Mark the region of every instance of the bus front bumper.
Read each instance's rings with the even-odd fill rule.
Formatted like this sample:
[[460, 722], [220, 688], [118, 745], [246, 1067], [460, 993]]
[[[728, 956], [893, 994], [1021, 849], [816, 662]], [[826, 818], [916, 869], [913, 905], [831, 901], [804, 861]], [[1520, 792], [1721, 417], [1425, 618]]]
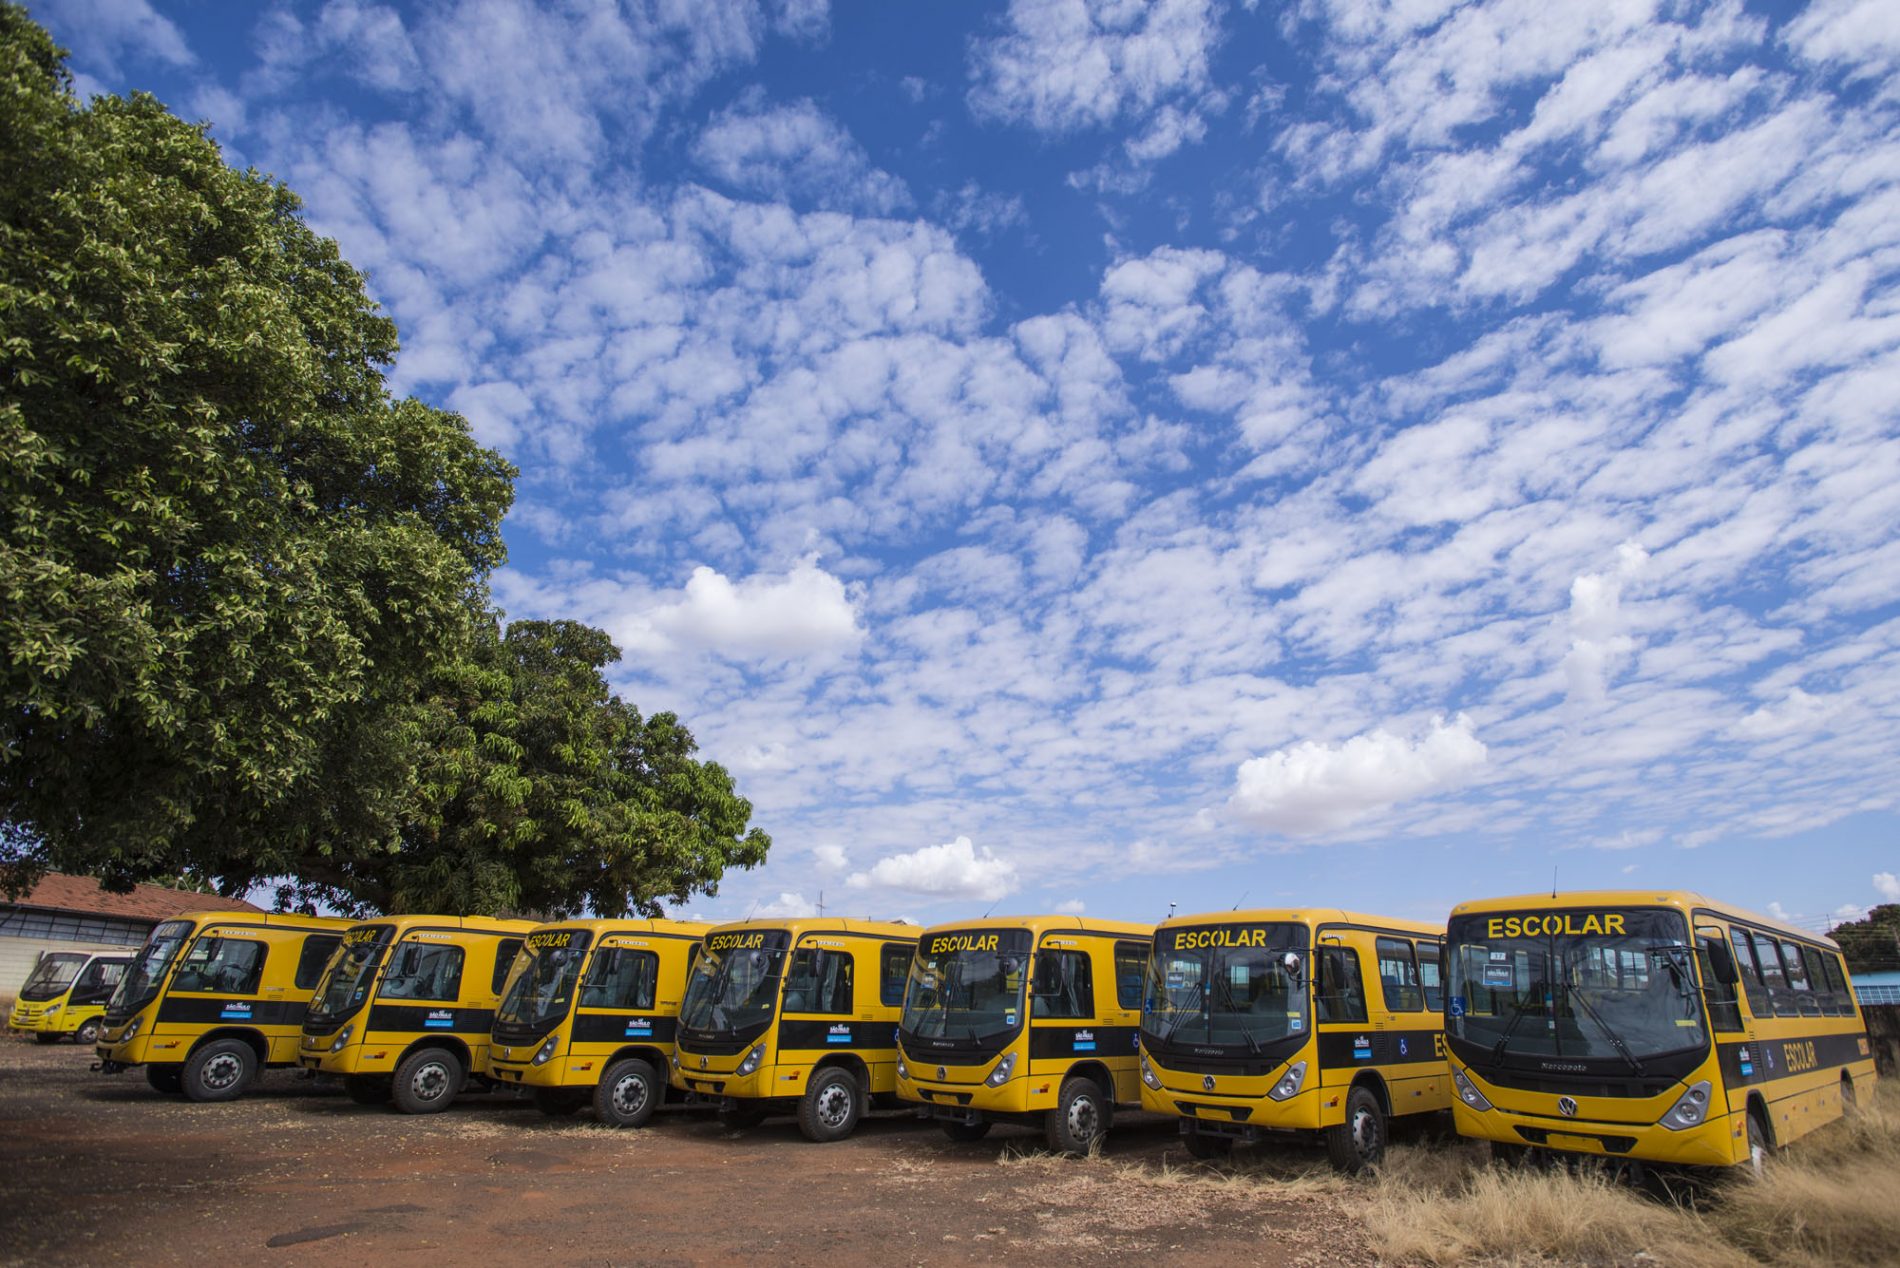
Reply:
[[1714, 1114], [1697, 1127], [1674, 1131], [1653, 1123], [1644, 1124], [1590, 1117], [1587, 1109], [1575, 1116], [1532, 1115], [1495, 1108], [1479, 1111], [1459, 1101], [1453, 1104], [1453, 1120], [1460, 1135], [1520, 1147], [1531, 1147], [1585, 1155], [1688, 1166], [1730, 1166], [1748, 1156], [1745, 1114]]
[[357, 1075], [386, 1075], [392, 1073], [404, 1050], [404, 1044], [373, 1044], [352, 1039], [339, 1049], [332, 1050], [334, 1033], [323, 1035], [304, 1034], [300, 1040], [296, 1063], [310, 1073], [342, 1076]]
[[66, 1033], [77, 1028], [77, 1023], [67, 1024], [69, 1010], [60, 1004], [44, 1004], [20, 1002], [15, 1004], [8, 1018], [8, 1029], [25, 1033]]

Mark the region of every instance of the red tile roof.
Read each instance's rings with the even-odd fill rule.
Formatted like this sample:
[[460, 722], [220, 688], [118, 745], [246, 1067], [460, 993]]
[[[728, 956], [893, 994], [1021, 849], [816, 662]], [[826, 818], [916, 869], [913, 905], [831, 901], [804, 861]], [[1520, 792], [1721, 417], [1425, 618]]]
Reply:
[[[187, 912], [206, 910], [258, 912], [264, 910], [242, 899], [178, 890], [154, 884], [137, 884], [132, 892], [124, 894], [105, 892], [95, 879], [55, 873], [46, 875], [33, 889], [12, 902], [20, 906], [132, 919], [158, 921]], [[9, 901], [0, 896], [0, 904]]]

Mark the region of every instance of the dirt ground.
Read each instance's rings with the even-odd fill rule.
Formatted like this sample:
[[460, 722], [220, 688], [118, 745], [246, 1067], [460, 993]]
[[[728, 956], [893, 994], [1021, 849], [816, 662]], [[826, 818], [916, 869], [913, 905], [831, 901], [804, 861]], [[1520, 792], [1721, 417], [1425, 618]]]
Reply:
[[1037, 1155], [1037, 1135], [1002, 1127], [978, 1145], [952, 1145], [934, 1127], [903, 1116], [870, 1120], [851, 1140], [823, 1147], [807, 1143], [789, 1118], [730, 1133], [698, 1110], [665, 1110], [643, 1131], [599, 1128], [587, 1114], [555, 1121], [508, 1094], [467, 1095], [447, 1113], [419, 1118], [352, 1104], [339, 1088], [272, 1071], [242, 1100], [205, 1106], [150, 1091], [139, 1070], [111, 1076], [89, 1072], [90, 1051], [0, 1038], [0, 1264], [116, 1263], [167, 1264], [500, 1261], [548, 1257], [575, 1264], [957, 1264], [1017, 1260], [1052, 1265], [1129, 1261], [1277, 1265], [1372, 1263], [1354, 1219], [1335, 1197], [1194, 1166], [1162, 1117], [1124, 1114], [1103, 1159], [1066, 1161]]

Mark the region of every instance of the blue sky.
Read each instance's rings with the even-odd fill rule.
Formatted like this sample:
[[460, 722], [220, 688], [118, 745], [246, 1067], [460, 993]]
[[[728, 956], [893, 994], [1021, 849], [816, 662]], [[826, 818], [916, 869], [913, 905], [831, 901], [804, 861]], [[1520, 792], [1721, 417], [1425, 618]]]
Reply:
[[145, 89], [296, 190], [402, 328], [394, 389], [461, 412], [522, 470], [496, 597], [513, 617], [579, 617], [609, 629], [626, 654], [614, 682], [642, 710], [675, 709], [736, 777], [776, 847], [695, 911], [713, 917], [828, 910], [921, 919], [1055, 908], [1130, 919], [1247, 905], [1329, 904], [1432, 918], [1462, 899], [1549, 886], [1689, 886], [1815, 924], [1900, 895], [1900, 5], [1402, 0], [1044, 0], [828, 5], [825, 0], [444, 0], [408, 6], [43, 0], [29, 6], [68, 48], [82, 93]]

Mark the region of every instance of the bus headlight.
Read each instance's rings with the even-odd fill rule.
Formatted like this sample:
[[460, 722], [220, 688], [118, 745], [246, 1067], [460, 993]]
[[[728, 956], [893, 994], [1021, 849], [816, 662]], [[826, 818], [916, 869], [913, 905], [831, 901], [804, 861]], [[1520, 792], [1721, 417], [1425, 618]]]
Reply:
[[1462, 1070], [1454, 1069], [1453, 1074], [1455, 1087], [1460, 1098], [1472, 1110], [1485, 1111], [1492, 1109], [1492, 1105], [1466, 1076]]
[[910, 1076], [906, 1062], [902, 1057], [899, 1057], [896, 1064], [896, 1072], [899, 1079], [908, 1080]]
[[43, 1015], [50, 1016], [60, 1011], [63, 1006], [61, 1003], [53, 1003], [45, 1008]]
[[765, 1049], [762, 1043], [754, 1046], [746, 1055], [736, 1070], [736, 1074], [741, 1076], [748, 1075], [757, 1070], [762, 1062]]
[[127, 1042], [133, 1039], [140, 1031], [144, 1018], [142, 1014], [141, 1016], [133, 1020], [121, 1034], [116, 1042]]
[[986, 1085], [992, 1087], [999, 1087], [1010, 1078], [1016, 1063], [1017, 1053], [1009, 1052], [1002, 1057], [995, 1068], [985, 1080]]
[[1138, 1053], [1140, 1073], [1144, 1084], [1153, 1090], [1161, 1090], [1162, 1084], [1146, 1057], [1145, 1050]]
[[681, 1064], [677, 1050], [671, 1056], [671, 1064], [674, 1070], [680, 1069]]
[[1711, 1088], [1709, 1081], [1700, 1081], [1683, 1093], [1660, 1121], [1660, 1125], [1670, 1130], [1680, 1131], [1699, 1126], [1705, 1121]]
[[346, 1026], [340, 1031], [328, 1050], [332, 1053], [339, 1052], [349, 1041], [353, 1034], [353, 1024]]
[[544, 1064], [553, 1057], [559, 1042], [559, 1034], [549, 1036], [536, 1051], [531, 1060], [532, 1065], [539, 1066]]
[[1293, 1064], [1269, 1092], [1269, 1096], [1276, 1101], [1284, 1101], [1295, 1095], [1300, 1091], [1307, 1068], [1307, 1062], [1303, 1060]]

